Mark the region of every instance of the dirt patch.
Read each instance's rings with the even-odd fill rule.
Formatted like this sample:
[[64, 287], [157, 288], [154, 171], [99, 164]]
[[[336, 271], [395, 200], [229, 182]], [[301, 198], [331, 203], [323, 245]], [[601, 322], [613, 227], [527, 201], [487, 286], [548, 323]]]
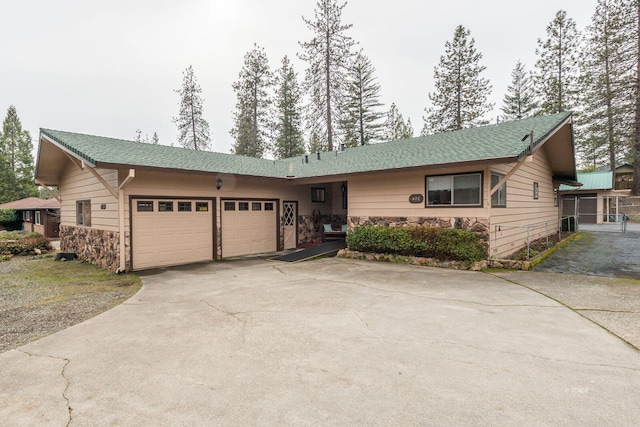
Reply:
[[56, 332], [95, 316], [125, 301], [139, 290], [141, 285], [140, 279], [133, 275], [118, 275], [89, 264], [77, 261], [55, 262], [53, 256], [15, 257], [0, 264], [0, 353], [12, 349]]

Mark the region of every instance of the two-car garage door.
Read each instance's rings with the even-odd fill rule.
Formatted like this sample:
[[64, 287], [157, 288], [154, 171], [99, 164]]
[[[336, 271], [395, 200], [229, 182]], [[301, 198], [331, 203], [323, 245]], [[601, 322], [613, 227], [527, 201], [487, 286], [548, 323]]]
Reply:
[[[215, 213], [216, 207], [214, 199], [142, 198], [133, 197], [131, 204], [131, 233], [132, 267], [136, 270], [214, 260]], [[220, 207], [221, 213], [221, 226], [222, 254], [223, 258], [269, 252], [277, 250], [277, 200], [247, 200], [223, 200]]]

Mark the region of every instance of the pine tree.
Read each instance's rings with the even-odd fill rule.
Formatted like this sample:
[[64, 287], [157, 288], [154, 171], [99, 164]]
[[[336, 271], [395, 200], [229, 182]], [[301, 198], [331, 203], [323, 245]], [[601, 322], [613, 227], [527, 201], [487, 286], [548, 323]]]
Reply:
[[374, 75], [375, 69], [368, 58], [358, 51], [348, 70], [344, 99], [342, 109], [344, 113], [341, 123], [345, 136], [345, 145], [349, 147], [368, 144], [372, 142], [383, 140], [382, 132], [383, 124], [381, 120], [386, 114], [379, 109], [383, 104], [379, 101], [380, 95], [380, 85]]
[[254, 48], [245, 55], [243, 66], [239, 74], [239, 80], [232, 85], [237, 97], [236, 110], [234, 114], [234, 126], [230, 133], [236, 139], [231, 151], [235, 154], [261, 158], [269, 147], [269, 131], [272, 126], [270, 122], [269, 111], [271, 103], [270, 90], [273, 84], [273, 79], [264, 49], [254, 44]]
[[525, 71], [525, 67], [519, 59], [511, 74], [512, 80], [511, 84], [508, 86], [507, 91], [503, 98], [503, 106], [500, 108], [503, 113], [502, 120], [506, 121], [513, 120], [517, 120], [531, 116], [537, 107], [530, 79], [529, 72]]
[[580, 35], [573, 20], [569, 18], [564, 10], [559, 10], [554, 19], [546, 28], [547, 37], [544, 41], [538, 38], [538, 47], [535, 52], [538, 57], [533, 75], [534, 90], [539, 102], [537, 114], [550, 114], [573, 110], [577, 104], [578, 55], [580, 48]]
[[209, 124], [203, 117], [203, 100], [201, 96], [202, 89], [197, 82], [192, 66], [190, 65], [183, 74], [183, 84], [181, 89], [175, 90], [180, 96], [180, 108], [178, 117], [174, 117], [173, 122], [178, 126], [178, 141], [184, 148], [188, 148], [196, 150], [206, 150], [210, 148], [210, 139]]
[[139, 129], [136, 130], [136, 135], [134, 139], [134, 141], [138, 142], [147, 143], [149, 142], [148, 138], [148, 134], [144, 136], [146, 137], [144, 138], [142, 138], [142, 131]]
[[3, 179], [13, 183], [13, 188], [9, 188], [3, 189], [6, 197], [13, 199], [19, 199], [29, 197], [35, 197], [39, 194], [34, 181], [34, 161], [32, 156], [33, 144], [29, 132], [23, 129], [15, 107], [10, 105], [3, 123], [0, 141], [0, 149], [2, 160], [0, 167], [5, 170], [1, 174]]
[[156, 131], [154, 133], [151, 140], [151, 144], [158, 145], [159, 143], [159, 138]]
[[440, 63], [434, 68], [435, 92], [429, 93], [429, 98], [432, 106], [425, 109], [426, 114], [422, 135], [472, 127], [489, 123], [482, 117], [492, 109], [493, 105], [487, 100], [491, 92], [491, 86], [488, 79], [482, 78], [482, 73], [487, 68], [479, 63], [483, 56], [475, 49], [475, 40], [470, 37], [470, 31], [460, 25], [455, 30], [453, 40], [445, 42], [445, 54], [440, 57]]
[[386, 120], [384, 124], [384, 141], [393, 141], [401, 139], [413, 138], [413, 129], [409, 118], [405, 123], [403, 116], [399, 112], [395, 103], [392, 103], [390, 108], [386, 116]]
[[274, 83], [275, 89], [273, 124], [274, 143], [273, 152], [274, 156], [279, 159], [292, 157], [304, 154], [305, 150], [302, 126], [301, 102], [302, 96], [301, 90], [298, 83], [297, 74], [294, 70], [287, 56], [282, 59], [282, 66], [277, 70]]
[[336, 140], [341, 140], [336, 131], [341, 118], [340, 106], [342, 105], [347, 67], [352, 56], [351, 49], [355, 42], [346, 33], [353, 25], [341, 23], [343, 9], [347, 3], [339, 5], [337, 0], [317, 0], [314, 21], [302, 18], [313, 35], [311, 41], [299, 43], [304, 52], [298, 56], [309, 64], [305, 74], [304, 89], [308, 96], [307, 115], [308, 127], [317, 129], [318, 133], [317, 137], [323, 141], [322, 148], [332, 152]]
[[629, 42], [628, 34], [634, 23], [628, 0], [598, 0], [591, 24], [586, 31], [586, 43], [583, 58], [581, 62], [581, 92], [583, 97], [585, 133], [589, 137], [579, 143], [579, 149], [584, 159], [590, 164], [599, 166], [607, 162], [611, 171], [615, 169], [617, 160], [627, 155], [633, 133], [634, 97], [633, 87], [629, 83], [633, 80], [630, 71], [633, 67], [633, 44]]

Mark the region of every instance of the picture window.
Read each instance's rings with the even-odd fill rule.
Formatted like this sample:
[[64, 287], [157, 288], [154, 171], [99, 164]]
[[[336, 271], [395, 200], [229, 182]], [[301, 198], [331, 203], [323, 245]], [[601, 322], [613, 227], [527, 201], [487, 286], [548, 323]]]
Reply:
[[320, 187], [312, 187], [311, 190], [311, 201], [315, 203], [323, 203], [326, 201], [325, 196], [325, 189]]
[[482, 206], [481, 190], [482, 186], [482, 177], [481, 173], [471, 173], [471, 174], [427, 176], [426, 181], [427, 206]]

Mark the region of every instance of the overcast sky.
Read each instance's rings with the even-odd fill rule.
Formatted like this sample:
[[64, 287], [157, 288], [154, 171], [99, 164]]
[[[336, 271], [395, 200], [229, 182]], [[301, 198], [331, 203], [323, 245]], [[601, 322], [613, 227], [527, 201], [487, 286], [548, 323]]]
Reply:
[[[76, 0], [32, 0], [28, 1], [3, 1], [0, 31], [0, 111], [3, 119], [9, 105], [15, 105], [24, 127], [31, 132], [36, 146], [40, 127], [133, 140], [137, 128], [150, 136], [156, 131], [162, 144], [176, 143], [177, 131], [171, 119], [177, 114], [179, 98], [174, 89], [181, 87], [183, 71], [191, 64], [203, 90], [205, 119], [210, 123], [213, 151], [228, 152], [233, 141], [230, 135], [235, 98], [231, 85], [237, 79], [245, 54], [256, 43], [265, 48], [272, 70], [277, 69], [284, 54], [292, 58], [301, 82], [306, 64], [295, 57], [301, 51], [298, 42], [312, 38], [301, 17], [313, 18], [316, 0], [120, 0], [98, 1]], [[453, 0], [449, 1], [387, 0], [349, 0], [343, 12], [343, 22], [354, 25], [349, 33], [375, 66], [385, 109], [394, 101], [405, 118], [411, 117], [416, 135], [422, 130], [424, 109], [428, 102], [428, 92], [433, 91], [433, 70], [458, 24], [470, 29], [493, 89], [491, 99], [497, 106], [490, 118], [494, 122], [515, 63], [520, 58], [530, 71], [535, 64], [537, 39], [545, 37], [545, 29], [558, 10], [564, 9], [582, 31], [589, 23], [597, 0], [538, 0], [534, 2], [507, 0]]]

